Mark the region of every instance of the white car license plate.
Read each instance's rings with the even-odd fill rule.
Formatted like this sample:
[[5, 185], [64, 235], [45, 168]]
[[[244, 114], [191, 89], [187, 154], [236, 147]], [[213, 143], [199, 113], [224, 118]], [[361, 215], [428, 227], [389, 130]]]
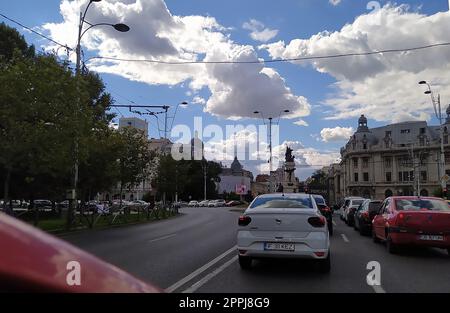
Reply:
[[444, 236], [434, 235], [420, 235], [419, 238], [420, 240], [431, 241], [444, 241]]
[[265, 243], [264, 248], [265, 250], [274, 251], [295, 251], [295, 244], [285, 243]]

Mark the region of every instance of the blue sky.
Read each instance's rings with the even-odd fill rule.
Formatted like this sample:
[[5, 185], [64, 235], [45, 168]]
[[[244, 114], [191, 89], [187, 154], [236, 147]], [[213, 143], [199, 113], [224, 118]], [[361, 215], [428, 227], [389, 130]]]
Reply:
[[[225, 35], [234, 44], [242, 46], [250, 45], [258, 57], [268, 59], [291, 55], [293, 49], [288, 49], [289, 43], [296, 39], [307, 40], [324, 31], [337, 32], [343, 36], [337, 48], [332, 45], [334, 38], [325, 33], [323, 40], [305, 44], [316, 55], [344, 51], [354, 41], [345, 42], [348, 38], [342, 29], [347, 24], [352, 25], [353, 31], [349, 34], [355, 34], [360, 26], [353, 23], [357, 17], [372, 12], [366, 8], [369, 1], [343, 0], [335, 6], [327, 0], [260, 1], [254, 0], [236, 1], [186, 0], [165, 0], [172, 17], [200, 16], [213, 18], [223, 29], [214, 31]], [[382, 70], [370, 70], [357, 80], [349, 77], [348, 68], [344, 69], [335, 64], [305, 64], [279, 63], [266, 66], [276, 71], [294, 96], [304, 97], [311, 108], [309, 112], [290, 119], [282, 119], [280, 126], [280, 141], [298, 142], [298, 153], [313, 153], [315, 156], [306, 156], [304, 163], [312, 165], [322, 165], [335, 159], [346, 140], [338, 135], [327, 140], [320, 133], [327, 128], [332, 129], [331, 133], [338, 132], [335, 128], [357, 127], [357, 113], [345, 115], [356, 105], [348, 106], [342, 99], [333, 103], [335, 93], [344, 94], [349, 91], [354, 96], [364, 88], [350, 89], [354, 86], [375, 85], [372, 78], [385, 73], [390, 76], [394, 75], [391, 68], [385, 66]], [[182, 101], [190, 102], [188, 108], [179, 110], [176, 122], [192, 125], [194, 116], [202, 116], [204, 124], [216, 124], [223, 126], [234, 123], [247, 124], [260, 123], [244, 115], [240, 121], [229, 120], [230, 111], [224, 115], [219, 102], [207, 109], [202, 104], [192, 104], [193, 97], [198, 96], [208, 101], [212, 94], [210, 81], [194, 92], [189, 83], [196, 79], [188, 78], [168, 84], [158, 83], [157, 78], [147, 79], [143, 73], [135, 73], [137, 78], [132, 80], [116, 68], [100, 73], [117, 103], [129, 104], [129, 100], [142, 104], [165, 104], [174, 105]], [[42, 27], [47, 23], [67, 23], [60, 11], [60, 0], [35, 1], [31, 0], [15, 0], [0, 5], [0, 12], [29, 26], [37, 28], [56, 39], [72, 42], [76, 34], [60, 34], [52, 27]], [[448, 11], [448, 0], [421, 1], [398, 1], [389, 5], [396, 8], [405, 3], [410, 7], [401, 13], [392, 12], [387, 9], [381, 13], [394, 21], [407, 15], [411, 23], [423, 17], [432, 17], [440, 12]], [[426, 117], [432, 123], [437, 123], [433, 118], [429, 100], [421, 97], [417, 91], [417, 110], [397, 120], [392, 116], [385, 103], [375, 103], [368, 115], [370, 127], [378, 126], [410, 118]], [[259, 21], [261, 29], [277, 30], [277, 35], [264, 42], [250, 38], [250, 30], [242, 26], [252, 20]], [[375, 31], [390, 33], [399, 32], [398, 39], [386, 40], [386, 45], [404, 41], [404, 48], [415, 44], [414, 36], [402, 36], [402, 29], [380, 25]], [[366, 91], [371, 98], [362, 100], [362, 94], [351, 101], [361, 100], [361, 106], [353, 111], [359, 113], [364, 111], [364, 102], [384, 98], [376, 89]], [[44, 40], [19, 28], [28, 41], [39, 47], [48, 44]], [[261, 44], [271, 44], [284, 41], [282, 52], [275, 53], [268, 48], [258, 49]], [[402, 105], [408, 107], [401, 93], [392, 95], [392, 103], [402, 111]], [[424, 73], [424, 69], [411, 69], [405, 66], [395, 69], [399, 73], [406, 70], [411, 74]], [[379, 48], [384, 43], [380, 41], [379, 46], [372, 44], [355, 45], [354, 49]], [[149, 118], [151, 137], [159, 137], [153, 120]], [[84, 46], [86, 56], [98, 55], [98, 50]], [[329, 119], [336, 104], [340, 119]], [[363, 72], [369, 65], [356, 64], [354, 70]], [[298, 126], [293, 123], [300, 119], [306, 121], [309, 126]], [[432, 41], [443, 41], [447, 39], [445, 34], [435, 37]], [[437, 72], [429, 73], [431, 80], [439, 76]], [[204, 55], [200, 48], [196, 53], [200, 60]], [[122, 0], [127, 4], [134, 4], [137, 0]], [[86, 38], [87, 45], [96, 42], [91, 38]], [[371, 119], [370, 112], [376, 112], [376, 120]], [[422, 43], [421, 34], [417, 34], [417, 43]], [[388, 1], [378, 1], [382, 9]], [[432, 19], [437, 28], [442, 21]], [[131, 115], [127, 110], [122, 109], [120, 114]], [[95, 13], [95, 18], [106, 18], [101, 14]], [[149, 18], [143, 16], [142, 24], [148, 22]], [[163, 0], [140, 0], [149, 3]], [[171, 42], [179, 42], [179, 38], [170, 38]], [[440, 81], [441, 88], [447, 89], [445, 83]], [[145, 32], [130, 35], [147, 36]], [[405, 21], [403, 32], [409, 30]], [[247, 104], [259, 108], [257, 103]], [[416, 17], [414, 13], [420, 13], [421, 17]], [[209, 80], [219, 79], [216, 75]], [[257, 175], [258, 168], [252, 168]], [[300, 175], [310, 174], [309, 170]], [[160, 30], [161, 26], [151, 26]], [[362, 33], [367, 30], [361, 26]], [[17, 26], [5, 20], [13, 27]], [[410, 89], [419, 89], [416, 85]], [[394, 60], [387, 60], [388, 65]], [[133, 19], [132, 24], [139, 22]], [[391, 46], [383, 46], [388, 50]], [[411, 77], [412, 82], [417, 77]], [[120, 16], [127, 16], [116, 12]]]

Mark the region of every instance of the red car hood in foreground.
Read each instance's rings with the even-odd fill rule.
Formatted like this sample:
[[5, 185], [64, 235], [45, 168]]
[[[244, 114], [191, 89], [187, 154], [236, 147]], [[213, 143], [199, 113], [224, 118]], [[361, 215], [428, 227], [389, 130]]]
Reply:
[[[162, 292], [159, 288], [148, 285], [116, 267], [105, 262], [63, 241], [34, 228], [29, 225], [0, 212], [0, 291], [25, 291], [48, 292], [85, 292], [89, 293], [98, 292], [102, 293], [115, 292]], [[73, 267], [67, 264], [74, 264], [73, 260], [80, 265], [79, 278], [80, 285], [70, 286], [66, 278], [73, 284]]]

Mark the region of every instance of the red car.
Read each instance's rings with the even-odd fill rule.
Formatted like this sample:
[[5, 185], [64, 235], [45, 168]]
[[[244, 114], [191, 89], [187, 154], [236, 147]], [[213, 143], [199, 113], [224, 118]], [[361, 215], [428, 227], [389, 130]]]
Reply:
[[374, 242], [385, 241], [387, 248], [390, 253], [395, 253], [401, 245], [412, 245], [434, 247], [446, 249], [450, 255], [450, 206], [443, 200], [439, 198], [429, 197], [403, 196], [395, 196], [386, 199], [383, 203], [378, 213], [374, 218], [372, 224], [372, 234]]
[[162, 290], [141, 281], [112, 265], [102, 261], [95, 257], [63, 241], [34, 228], [29, 225], [0, 212], [0, 245], [1, 249], [0, 266], [0, 292], [58, 292], [71, 293], [75, 292], [92, 293], [99, 293], [122, 292], [128, 293], [143, 292], [147, 293], [162, 292]]

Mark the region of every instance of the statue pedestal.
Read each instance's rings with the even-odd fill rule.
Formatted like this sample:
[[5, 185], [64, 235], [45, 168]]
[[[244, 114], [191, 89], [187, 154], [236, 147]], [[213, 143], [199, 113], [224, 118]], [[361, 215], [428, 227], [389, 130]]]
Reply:
[[294, 193], [298, 192], [298, 188], [296, 179], [295, 178], [295, 162], [285, 162], [284, 165], [284, 180], [282, 184], [283, 186], [283, 192], [286, 193]]

